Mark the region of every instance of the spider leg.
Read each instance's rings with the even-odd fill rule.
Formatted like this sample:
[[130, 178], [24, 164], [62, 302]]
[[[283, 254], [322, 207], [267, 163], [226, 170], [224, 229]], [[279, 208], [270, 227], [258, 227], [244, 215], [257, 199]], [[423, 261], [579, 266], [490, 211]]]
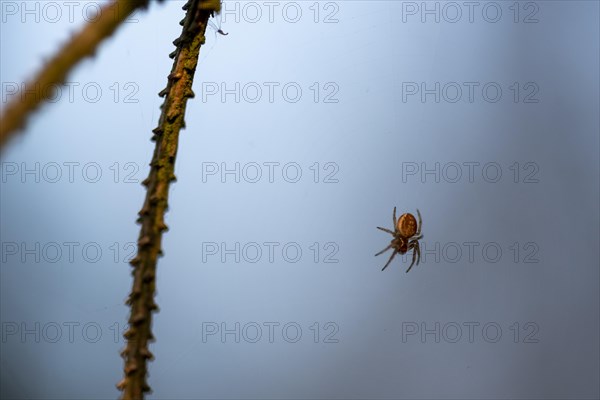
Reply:
[[418, 220], [418, 226], [417, 230], [416, 235], [420, 235], [421, 231], [422, 224], [422, 220], [421, 215], [419, 210], [417, 208]]
[[[208, 25], [217, 32], [219, 29], [213, 20], [209, 19], [208, 21]], [[214, 15], [213, 16], [214, 18]]]
[[396, 214], [396, 207], [394, 207], [393, 212], [393, 226], [395, 230], [396, 228], [397, 223]]
[[392, 246], [391, 242], [390, 245], [389, 245], [384, 249], [376, 254], [374, 255], [377, 256], [385, 252], [391, 248]]
[[419, 243], [416, 240], [414, 245], [415, 251], [417, 255], [417, 258], [416, 265], [419, 265], [420, 259], [421, 258], [420, 247]]
[[416, 261], [416, 265], [419, 265], [420, 259], [421, 256], [419, 243], [415, 240], [411, 241], [409, 245], [409, 249], [413, 249], [413, 256], [411, 265], [409, 267], [406, 272], [408, 273], [415, 263], [415, 259]]
[[378, 227], [376, 228], [386, 232], [392, 234], [393, 236], [394, 232], [388, 229], [380, 227]]
[[397, 253], [397, 252], [395, 249], [391, 256], [388, 260], [384, 267], [383, 266], [382, 271], [385, 270], [390, 263], [393, 259]]
[[[413, 253], [412, 261], [409, 267], [406, 271], [407, 274], [413, 266], [415, 262], [416, 257], [416, 253], [413, 248]], [[414, 247], [412, 246], [413, 245], [409, 246], [409, 250], [410, 249]]]

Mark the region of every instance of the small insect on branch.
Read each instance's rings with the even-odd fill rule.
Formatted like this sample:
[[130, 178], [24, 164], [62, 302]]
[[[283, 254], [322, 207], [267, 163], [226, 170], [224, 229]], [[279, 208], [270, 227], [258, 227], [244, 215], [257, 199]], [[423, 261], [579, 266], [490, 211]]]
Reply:
[[[220, 14], [222, 7], [222, 2], [219, 2], [218, 10], [211, 13], [211, 18], [213, 18], [208, 21], [209, 26], [213, 29], [218, 33], [224, 36], [229, 34], [223, 31], [221, 27], [221, 23]], [[218, 24], [214, 22], [214, 20], [218, 20]]]
[[224, 36], [229, 34], [224, 32], [223, 31], [223, 30], [216, 25], [212, 20], [209, 20], [208, 22], [209, 26], [213, 29], [218, 33]]

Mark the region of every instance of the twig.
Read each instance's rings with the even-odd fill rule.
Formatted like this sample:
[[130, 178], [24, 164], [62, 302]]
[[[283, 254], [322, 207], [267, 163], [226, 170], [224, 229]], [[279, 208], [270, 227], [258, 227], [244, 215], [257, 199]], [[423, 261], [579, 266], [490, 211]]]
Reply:
[[6, 145], [10, 138], [23, 128], [29, 115], [38, 108], [40, 104], [53, 95], [53, 89], [60, 85], [64, 84], [67, 75], [76, 64], [83, 59], [94, 54], [98, 45], [115, 31], [117, 27], [122, 24], [135, 9], [147, 7], [149, 0], [115, 0], [102, 8], [97, 20], [90, 22], [75, 36], [50, 60], [46, 64], [33, 80], [25, 85], [26, 93], [20, 91], [6, 107], [4, 115], [0, 116], [0, 149]]
[[205, 41], [205, 32], [208, 20], [213, 11], [220, 11], [220, 1], [190, 0], [182, 8], [187, 11], [186, 17], [179, 23], [184, 26], [181, 36], [173, 42], [178, 48], [170, 55], [175, 61], [168, 79], [167, 87], [158, 94], [165, 97], [158, 126], [153, 130], [154, 134], [152, 138], [156, 143], [148, 177], [142, 184], [147, 187], [146, 197], [138, 219], [141, 224], [137, 255], [131, 262], [134, 276], [132, 290], [127, 301], [131, 308], [129, 320], [129, 328], [123, 336], [128, 340], [123, 352], [125, 378], [116, 386], [123, 391], [122, 399], [140, 399], [151, 389], [146, 382], [147, 368], [147, 360], [154, 358], [148, 348], [148, 342], [154, 339], [151, 330], [152, 312], [158, 309], [154, 300], [157, 257], [162, 255], [161, 245], [162, 233], [168, 229], [164, 221], [164, 215], [168, 207], [168, 192], [170, 183], [175, 180], [174, 169], [180, 129], [184, 127], [184, 116], [187, 99], [193, 98], [192, 84], [201, 46]]

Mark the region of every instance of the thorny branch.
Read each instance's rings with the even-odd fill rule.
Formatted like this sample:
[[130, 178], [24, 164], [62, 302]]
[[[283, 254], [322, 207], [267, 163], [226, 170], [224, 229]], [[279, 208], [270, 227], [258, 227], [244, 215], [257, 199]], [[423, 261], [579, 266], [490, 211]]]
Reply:
[[95, 54], [98, 45], [115, 31], [118, 26], [122, 24], [132, 12], [139, 8], [144, 8], [148, 6], [149, 0], [115, 0], [102, 8], [97, 20], [90, 22], [61, 49], [53, 58], [48, 61], [34, 79], [26, 84], [27, 93], [19, 92], [7, 106], [4, 113], [0, 118], [0, 149], [6, 145], [10, 138], [23, 128], [29, 115], [39, 107], [41, 103], [54, 95], [51, 89], [64, 84], [67, 75], [78, 62], [87, 57]]
[[184, 117], [187, 100], [194, 97], [192, 85], [201, 46], [205, 41], [205, 30], [211, 13], [220, 11], [220, 0], [189, 0], [182, 8], [187, 11], [186, 17], [179, 23], [184, 27], [181, 36], [173, 42], [177, 49], [170, 55], [175, 61], [168, 79], [168, 85], [158, 94], [165, 97], [158, 125], [152, 138], [156, 143], [148, 178], [142, 182], [147, 189], [145, 200], [138, 219], [141, 224], [137, 256], [130, 262], [133, 267], [133, 285], [127, 303], [131, 308], [129, 320], [129, 328], [123, 336], [128, 340], [123, 352], [125, 378], [116, 385], [123, 392], [122, 399], [141, 399], [150, 388], [146, 381], [147, 371], [147, 361], [153, 357], [148, 348], [148, 344], [153, 338], [151, 331], [152, 312], [158, 309], [154, 300], [157, 257], [162, 255], [161, 245], [162, 233], [168, 229], [164, 221], [164, 215], [168, 207], [168, 192], [170, 183], [175, 180], [174, 167], [178, 145], [179, 131], [185, 126]]

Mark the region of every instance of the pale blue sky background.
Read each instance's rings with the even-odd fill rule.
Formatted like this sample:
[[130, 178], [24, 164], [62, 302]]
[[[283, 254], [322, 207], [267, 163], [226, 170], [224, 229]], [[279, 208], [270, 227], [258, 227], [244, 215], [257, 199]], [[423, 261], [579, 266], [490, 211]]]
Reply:
[[[469, 23], [469, 8], [460, 5], [462, 17], [453, 24], [456, 8], [429, 1], [440, 8], [440, 23], [421, 11], [421, 2], [377, 1], [278, 3], [271, 23], [265, 3], [227, 2], [224, 7], [240, 12], [222, 17], [223, 37], [209, 31], [194, 83], [196, 98], [189, 101], [176, 167], [178, 181], [171, 189], [163, 258], [159, 261], [156, 300], [162, 310], [153, 319], [155, 361], [150, 364], [151, 398], [598, 398], [599, 394], [599, 6], [595, 0], [479, 3]], [[130, 268], [125, 262], [140, 231], [134, 222], [145, 195], [139, 182], [146, 177], [153, 146], [149, 139], [159, 117], [160, 92], [171, 68], [172, 41], [179, 35], [183, 1], [166, 1], [139, 13], [68, 77], [74, 88], [72, 103], [65, 88], [58, 102], [42, 107], [24, 132], [2, 152], [0, 306], [2, 327], [0, 389], [2, 398], [117, 398], [115, 384], [122, 377], [121, 336], [129, 311], [123, 304], [131, 286]], [[75, 3], [72, 23], [65, 2], [57, 2], [61, 18], [44, 2], [26, 2], [34, 13], [22, 19], [22, 2], [0, 1], [2, 108], [12, 85], [29, 78], [83, 22], [84, 3]], [[401, 212], [422, 211], [426, 258], [407, 275], [409, 257], [397, 257], [386, 271], [380, 272], [389, 254], [373, 257], [391, 238], [374, 227], [390, 227], [393, 206]], [[408, 96], [406, 90], [424, 83], [432, 89], [438, 81], [442, 98]], [[236, 87], [248, 89], [237, 104], [232, 93], [223, 100], [203, 89]], [[297, 163], [303, 175], [297, 183], [286, 182], [280, 171], [286, 163]], [[240, 162], [240, 183], [231, 175], [204, 175], [214, 164], [232, 169]], [[287, 102], [280, 89], [288, 83], [303, 90], [299, 102]], [[234, 329], [240, 323], [240, 338], [208, 334], [207, 328]], [[288, 243], [288, 261], [297, 245], [303, 253], [297, 263], [287, 262], [280, 250]], [[234, 248], [240, 242], [240, 263], [221, 250]], [[499, 86], [503, 96], [495, 103], [485, 99], [481, 88], [490, 97]], [[281, 14], [285, 5], [290, 20], [300, 8], [300, 21], [291, 24]], [[34, 168], [39, 162], [40, 182], [21, 170]], [[262, 178], [253, 184], [254, 163], [262, 165]], [[268, 182], [268, 163], [277, 162], [273, 182]], [[251, 103], [256, 85], [264, 89], [261, 100]], [[270, 262], [266, 242], [279, 243]], [[61, 167], [61, 178], [53, 184], [55, 162]], [[89, 101], [97, 87], [103, 91], [96, 103]], [[297, 342], [290, 342], [298, 325], [303, 331]], [[456, 86], [464, 89], [462, 97], [453, 103]], [[434, 170], [438, 162], [440, 179], [421, 170]], [[263, 18], [252, 23], [254, 4]], [[273, 102], [268, 102], [268, 85], [275, 87]], [[254, 343], [256, 324], [261, 327], [262, 337]], [[257, 242], [263, 254], [252, 264], [256, 248]], [[67, 165], [73, 165], [75, 175], [70, 183]], [[468, 100], [468, 85], [474, 86], [473, 101]], [[461, 166], [461, 178], [454, 183], [457, 165]], [[67, 243], [75, 248], [71, 263]], [[92, 263], [97, 247], [103, 253]], [[497, 167], [503, 174], [493, 183]]]

